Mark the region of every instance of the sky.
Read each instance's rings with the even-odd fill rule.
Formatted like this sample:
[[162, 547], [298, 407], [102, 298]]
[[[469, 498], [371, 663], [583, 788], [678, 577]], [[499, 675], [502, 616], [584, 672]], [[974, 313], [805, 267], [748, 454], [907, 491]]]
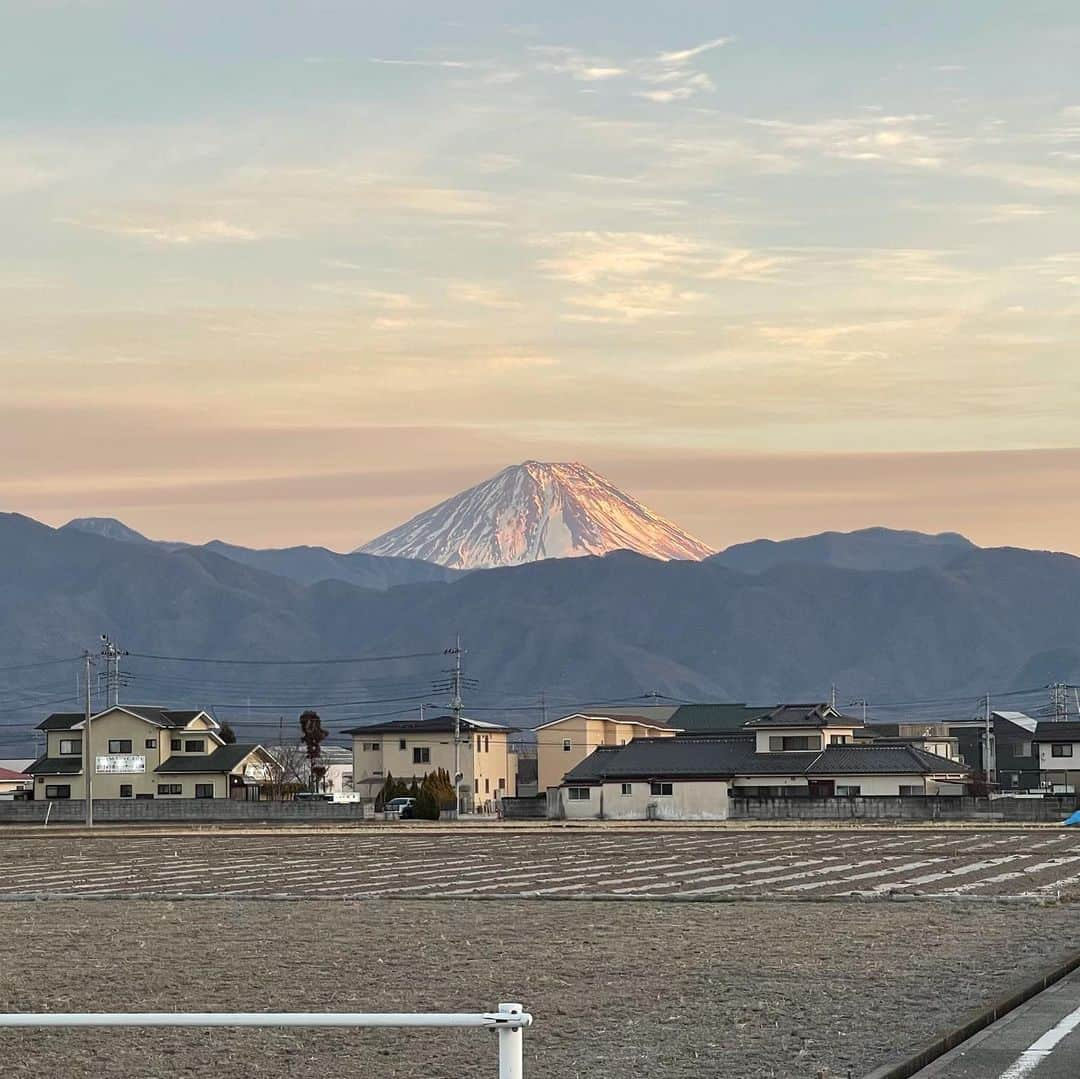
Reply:
[[874, 525], [962, 531], [978, 542], [1080, 551], [1080, 67], [1080, 11], [1074, 2], [648, 2], [339, 2], [0, 0], [0, 377], [0, 506], [56, 525], [75, 515], [116, 516], [157, 538], [353, 548], [431, 504], [522, 459], [582, 460], [712, 545]]

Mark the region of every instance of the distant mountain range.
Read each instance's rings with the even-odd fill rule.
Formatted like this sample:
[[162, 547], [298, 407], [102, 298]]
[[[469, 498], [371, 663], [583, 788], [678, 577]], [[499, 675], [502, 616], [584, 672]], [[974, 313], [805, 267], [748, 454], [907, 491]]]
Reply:
[[583, 464], [529, 461], [506, 468], [490, 479], [448, 499], [361, 547], [360, 551], [376, 555], [421, 559], [459, 569], [495, 568], [554, 558], [600, 555], [624, 549], [658, 559], [703, 559], [713, 550], [652, 511]]
[[[771, 564], [732, 569], [724, 558], [746, 558], [746, 547], [701, 561], [658, 561], [627, 552], [545, 561], [374, 588], [335, 578], [311, 581], [307, 548], [298, 570], [290, 555], [217, 545], [198, 547], [113, 538], [73, 524], [57, 530], [18, 515], [0, 515], [0, 722], [6, 727], [75, 702], [74, 664], [28, 668], [24, 665], [78, 654], [106, 632], [133, 652], [154, 656], [283, 661], [272, 666], [232, 666], [130, 658], [128, 699], [167, 704], [209, 704], [225, 718], [246, 714], [293, 717], [305, 704], [322, 707], [331, 723], [415, 709], [417, 700], [442, 700], [443, 651], [460, 632], [468, 650], [467, 672], [479, 681], [467, 699], [478, 715], [531, 725], [539, 718], [538, 693], [547, 692], [551, 708], [655, 692], [685, 699], [774, 701], [822, 697], [832, 680], [875, 701], [974, 696], [986, 690], [1080, 679], [1080, 558], [1015, 549], [980, 549], [957, 537], [922, 537], [879, 529], [849, 537], [814, 537], [766, 547]], [[298, 659], [427, 654], [428, 658], [361, 665], [296, 666]], [[344, 574], [356, 555], [314, 555], [329, 572]], [[834, 559], [855, 557], [872, 568], [836, 568]], [[924, 552], [929, 563], [912, 567], [913, 551]], [[445, 573], [429, 564], [418, 572]]]
[[942, 568], [964, 552], [976, 548], [971, 541], [956, 533], [927, 534], [910, 531], [899, 531], [882, 528], [869, 528], [849, 533], [828, 532], [812, 536], [780, 541], [762, 539], [733, 546], [711, 556], [711, 560], [733, 569], [757, 573], [783, 565], [799, 564], [829, 566], [842, 569], [899, 571], [928, 567]]
[[63, 528], [128, 543], [155, 545], [167, 550], [195, 549], [208, 551], [242, 564], [303, 584], [311, 584], [325, 580], [339, 580], [365, 588], [381, 590], [403, 584], [454, 579], [459, 573], [445, 567], [414, 559], [374, 556], [361, 553], [342, 554], [320, 547], [301, 546], [276, 549], [253, 549], [214, 540], [200, 546], [170, 541], [153, 541], [114, 518], [77, 518]]

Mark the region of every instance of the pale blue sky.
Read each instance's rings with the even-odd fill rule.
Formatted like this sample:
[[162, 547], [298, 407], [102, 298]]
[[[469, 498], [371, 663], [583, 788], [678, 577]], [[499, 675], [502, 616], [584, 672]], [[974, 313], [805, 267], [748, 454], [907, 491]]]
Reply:
[[[1080, 63], [1080, 15], [1073, 3], [634, 3], [564, 4], [6, 2], [0, 52], [0, 367], [5, 381], [0, 449], [21, 466], [0, 483], [3, 505], [54, 521], [81, 512], [114, 512], [160, 535], [357, 544], [462, 483], [526, 456], [583, 458], [718, 545], [761, 532], [799, 532], [834, 521], [966, 528], [986, 541], [1040, 542], [1034, 526], [1021, 534], [990, 494], [918, 499], [919, 483], [951, 470], [928, 465], [896, 511], [829, 486], [843, 468], [807, 472], [810, 509], [766, 483], [757, 515], [702, 475], [701, 461], [730, 470], [732, 456], [840, 455], [853, 476], [882, 465], [876, 454], [1073, 448], [1080, 405]], [[1056, 484], [1061, 457], [1032, 456], [1034, 472], [1008, 498]], [[1064, 513], [1071, 533], [1080, 520], [1076, 502]], [[86, 455], [105, 438], [117, 452]]]

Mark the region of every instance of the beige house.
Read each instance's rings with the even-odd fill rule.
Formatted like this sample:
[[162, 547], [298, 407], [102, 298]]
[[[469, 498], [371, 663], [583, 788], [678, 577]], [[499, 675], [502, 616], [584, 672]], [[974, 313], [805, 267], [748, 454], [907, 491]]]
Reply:
[[[366, 798], [375, 798], [389, 774], [408, 783], [442, 767], [453, 778], [455, 762], [453, 717], [445, 716], [426, 720], [399, 720], [346, 730], [353, 740], [353, 789]], [[499, 799], [514, 796], [517, 762], [508, 745], [513, 729], [498, 724], [463, 718], [460, 725], [459, 761], [462, 793], [460, 808], [461, 812], [495, 812]]]
[[665, 721], [632, 714], [596, 714], [574, 713], [536, 727], [538, 782], [540, 792], [560, 785], [564, 775], [583, 761], [598, 747], [624, 745], [636, 738], [674, 737], [680, 730], [668, 725]]
[[1055, 794], [1075, 794], [1080, 788], [1080, 723], [1061, 721], [1040, 721], [1034, 739], [1042, 788]]
[[[118, 705], [90, 717], [90, 754], [93, 764], [93, 795], [95, 799], [204, 798], [258, 800], [263, 786], [271, 779], [272, 756], [257, 744], [226, 744], [220, 733], [220, 726], [207, 712], [199, 710], [174, 710], [157, 707]], [[46, 752], [26, 770], [34, 777], [34, 799], [84, 799], [84, 716], [80, 713], [54, 713], [37, 726], [47, 735]]]

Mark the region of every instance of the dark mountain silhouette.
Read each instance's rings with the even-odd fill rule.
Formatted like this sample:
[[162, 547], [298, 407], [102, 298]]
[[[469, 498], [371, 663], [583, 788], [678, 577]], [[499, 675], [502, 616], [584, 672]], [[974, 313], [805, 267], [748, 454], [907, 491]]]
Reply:
[[869, 528], [848, 533], [832, 532], [782, 541], [762, 539], [732, 546], [712, 556], [711, 561], [746, 572], [761, 572], [779, 565], [796, 564], [828, 565], [838, 568], [865, 570], [905, 570], [926, 567], [944, 567], [959, 554], [975, 548], [971, 541], [956, 533], [928, 534], [879, 528]]
[[[879, 701], [972, 694], [1013, 685], [1025, 674], [1045, 676], [1048, 660], [1080, 654], [1080, 558], [1014, 549], [961, 548], [946, 568], [857, 571], [802, 563], [746, 574], [714, 562], [657, 561], [624, 551], [601, 557], [547, 560], [377, 591], [330, 579], [305, 586], [198, 547], [171, 550], [151, 543], [123, 542], [70, 529], [55, 530], [24, 517], [3, 514], [0, 518], [0, 668], [77, 655], [106, 632], [132, 652], [160, 656], [282, 660], [432, 653], [429, 657], [374, 664], [243, 666], [193, 664], [131, 657], [124, 660], [130, 701], [215, 706], [222, 718], [245, 717], [245, 700], [255, 702], [251, 721], [318, 707], [329, 725], [417, 707], [416, 700], [444, 700], [433, 688], [447, 663], [441, 653], [460, 631], [468, 649], [467, 670], [479, 682], [468, 698], [477, 715], [531, 724], [539, 718], [537, 695], [544, 689], [551, 701], [598, 701], [653, 692], [692, 699], [773, 701], [822, 698], [832, 680]], [[0, 722], [8, 726], [75, 703], [74, 664], [4, 672]]]
[[195, 545], [172, 541], [153, 541], [115, 518], [79, 518], [68, 523], [64, 528], [128, 542], [154, 544], [170, 552], [186, 548], [206, 550], [243, 564], [304, 584], [331, 579], [380, 590], [408, 583], [449, 580], [461, 572], [415, 559], [376, 556], [362, 553], [341, 554], [322, 547], [300, 546], [276, 549], [254, 549], [214, 540], [204, 545]]

